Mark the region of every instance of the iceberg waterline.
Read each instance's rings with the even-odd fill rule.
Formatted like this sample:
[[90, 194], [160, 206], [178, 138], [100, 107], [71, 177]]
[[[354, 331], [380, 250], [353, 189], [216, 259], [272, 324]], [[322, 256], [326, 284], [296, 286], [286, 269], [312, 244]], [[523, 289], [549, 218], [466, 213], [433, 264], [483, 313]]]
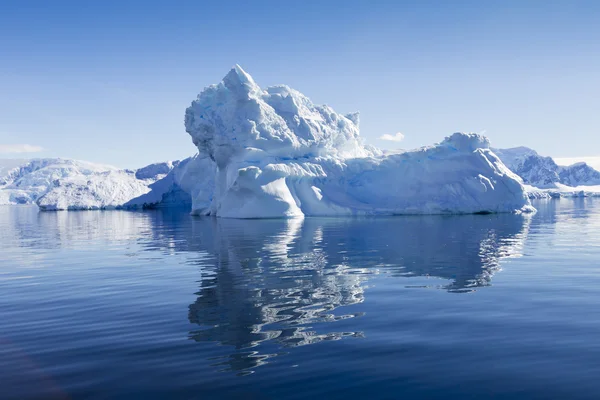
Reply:
[[359, 113], [342, 115], [327, 106], [314, 105], [306, 96], [286, 86], [276, 86], [263, 89], [240, 67], [236, 65], [219, 84], [206, 87], [185, 112], [185, 127], [198, 151], [197, 155], [178, 163], [157, 167], [161, 174], [152, 174], [152, 168], [135, 171], [102, 171], [83, 178], [61, 178], [35, 200], [42, 210], [180, 206], [189, 207], [194, 214], [233, 218], [256, 218], [347, 215], [477, 213], [528, 211], [532, 209], [521, 179], [506, 167], [490, 148], [487, 138], [477, 134], [455, 133], [436, 145], [397, 154], [386, 155], [377, 148], [364, 144], [359, 134]]

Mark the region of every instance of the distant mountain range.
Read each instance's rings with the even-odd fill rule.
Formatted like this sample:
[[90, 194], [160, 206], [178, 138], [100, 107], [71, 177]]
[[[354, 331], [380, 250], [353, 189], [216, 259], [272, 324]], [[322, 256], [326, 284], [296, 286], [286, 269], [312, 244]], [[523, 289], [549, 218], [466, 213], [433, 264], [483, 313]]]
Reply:
[[541, 156], [535, 150], [525, 147], [517, 147], [506, 149], [492, 149], [496, 155], [498, 155], [505, 165], [523, 179], [524, 183], [539, 188], [552, 188], [556, 183], [573, 187], [581, 186], [600, 185], [600, 172], [583, 162], [576, 163], [569, 166], [560, 166], [550, 157]]

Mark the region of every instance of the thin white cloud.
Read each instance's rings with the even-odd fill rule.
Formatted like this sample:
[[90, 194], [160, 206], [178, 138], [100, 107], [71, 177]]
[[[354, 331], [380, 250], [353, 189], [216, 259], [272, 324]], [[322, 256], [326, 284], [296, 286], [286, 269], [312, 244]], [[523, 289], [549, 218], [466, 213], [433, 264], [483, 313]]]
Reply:
[[380, 140], [384, 140], [389, 141], [399, 142], [403, 140], [405, 136], [401, 132], [397, 132], [397, 133], [393, 135], [391, 134], [385, 134], [379, 137]]
[[44, 150], [42, 147], [33, 145], [25, 144], [0, 144], [0, 153], [31, 153], [40, 152]]

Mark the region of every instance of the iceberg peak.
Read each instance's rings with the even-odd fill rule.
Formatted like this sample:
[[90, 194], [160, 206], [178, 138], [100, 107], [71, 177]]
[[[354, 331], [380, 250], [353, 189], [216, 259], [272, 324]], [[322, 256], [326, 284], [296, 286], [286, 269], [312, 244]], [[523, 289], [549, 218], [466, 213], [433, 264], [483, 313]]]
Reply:
[[441, 143], [449, 145], [461, 151], [474, 151], [477, 149], [488, 149], [490, 146], [489, 140], [485, 136], [475, 133], [456, 132], [451, 135], [445, 138], [445, 140]]
[[240, 65], [236, 64], [223, 79], [223, 82], [228, 89], [234, 92], [242, 94], [247, 94], [259, 91], [260, 89], [253, 79]]
[[346, 114], [345, 117], [354, 123], [354, 124], [358, 129], [360, 122], [360, 113], [357, 111], [358, 112], [354, 112]]
[[236, 65], [219, 84], [210, 86], [200, 93], [197, 98], [186, 111], [185, 124], [186, 130], [201, 153], [208, 154], [219, 166], [224, 166], [234, 157], [242, 158], [249, 148], [260, 150], [273, 157], [302, 158], [333, 156], [343, 158], [362, 157], [374, 155], [373, 151], [363, 145], [358, 128], [358, 115], [343, 116], [327, 106], [315, 105], [303, 94], [286, 86], [275, 86], [262, 90], [240, 66]]

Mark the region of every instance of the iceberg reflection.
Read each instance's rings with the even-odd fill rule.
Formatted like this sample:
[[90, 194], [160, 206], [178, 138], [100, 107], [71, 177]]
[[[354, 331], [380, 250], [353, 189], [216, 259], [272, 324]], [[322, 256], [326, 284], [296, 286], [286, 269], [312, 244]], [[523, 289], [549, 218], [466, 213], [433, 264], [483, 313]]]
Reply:
[[505, 215], [435, 216], [337, 219], [316, 218], [283, 220], [236, 220], [201, 218], [191, 221], [188, 239], [183, 241], [189, 250], [203, 250], [214, 256], [213, 268], [204, 269], [197, 300], [189, 308], [189, 321], [200, 326], [189, 334], [193, 340], [215, 342], [234, 347], [236, 351], [225, 360], [218, 360], [217, 365], [224, 369], [249, 372], [277, 354], [279, 348], [299, 346], [346, 337], [362, 337], [364, 332], [332, 329], [337, 325], [325, 323], [361, 316], [361, 312], [348, 307], [364, 302], [366, 281], [378, 274], [384, 277], [430, 276], [447, 279], [451, 283], [437, 286], [451, 292], [469, 292], [479, 287], [489, 285], [503, 258], [521, 256], [531, 216]]
[[[188, 336], [195, 341], [218, 343], [232, 348], [227, 357], [213, 360], [217, 368], [247, 373], [289, 348], [349, 337], [365, 337], [364, 326], [351, 319], [369, 313], [377, 313], [377, 306], [365, 302], [369, 285], [390, 284], [392, 294], [404, 287], [432, 287], [455, 293], [471, 292], [492, 282], [493, 276], [501, 267], [503, 259], [521, 256], [532, 216], [507, 214], [489, 215], [384, 217], [370, 218], [316, 218], [281, 220], [235, 220], [191, 217], [184, 212], [167, 211], [129, 212], [116, 211], [68, 213], [40, 213], [28, 208], [9, 211], [0, 210], [0, 239], [8, 246], [3, 258], [9, 263], [20, 261], [20, 252], [9, 249], [27, 248], [32, 268], [43, 268], [48, 254], [35, 250], [67, 248], [77, 251], [82, 260], [70, 260], [69, 268], [84, 269], [84, 257], [111, 257], [118, 261], [123, 255], [137, 261], [142, 274], [146, 259], [155, 268], [160, 268], [167, 255], [179, 255], [175, 264], [171, 261], [160, 273], [169, 274], [178, 261], [198, 266], [198, 288], [195, 299], [187, 308], [188, 319], [194, 326]], [[558, 229], [559, 221], [550, 221], [530, 229]]]

